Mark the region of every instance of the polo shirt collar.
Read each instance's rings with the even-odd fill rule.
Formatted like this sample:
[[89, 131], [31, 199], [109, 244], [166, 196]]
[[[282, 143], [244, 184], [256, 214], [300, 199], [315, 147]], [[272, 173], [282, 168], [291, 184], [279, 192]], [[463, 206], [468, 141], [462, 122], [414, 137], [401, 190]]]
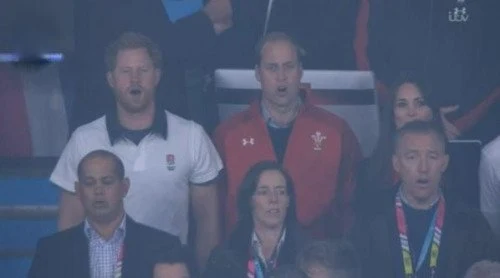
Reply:
[[[124, 139], [124, 134], [126, 130], [119, 122], [118, 117], [116, 105], [114, 105], [112, 109], [105, 115], [106, 127], [111, 145], [113, 145], [120, 141]], [[166, 140], [167, 138], [167, 116], [164, 110], [160, 108], [156, 104], [154, 118], [151, 127], [151, 133], [160, 136]]]

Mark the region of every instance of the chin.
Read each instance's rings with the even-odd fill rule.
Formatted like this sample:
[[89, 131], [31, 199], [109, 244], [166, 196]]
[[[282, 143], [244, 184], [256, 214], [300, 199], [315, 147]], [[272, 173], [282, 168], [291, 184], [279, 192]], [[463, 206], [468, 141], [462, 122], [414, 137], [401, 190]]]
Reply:
[[283, 220], [279, 221], [274, 220], [270, 220], [265, 222], [265, 226], [269, 228], [270, 229], [274, 229], [279, 228], [284, 225], [284, 221]]
[[148, 105], [140, 104], [135, 105], [131, 104], [132, 105], [127, 105], [124, 110], [128, 112], [129, 113], [133, 114], [142, 112], [146, 110], [147, 106]]
[[92, 218], [95, 222], [102, 223], [108, 223], [114, 220], [115, 220], [116, 217], [117, 216], [112, 213], [108, 211], [100, 211], [94, 213]]
[[414, 199], [421, 201], [419, 202], [426, 202], [432, 200], [430, 199], [434, 199], [436, 194], [434, 190], [425, 190], [427, 191], [416, 192]]

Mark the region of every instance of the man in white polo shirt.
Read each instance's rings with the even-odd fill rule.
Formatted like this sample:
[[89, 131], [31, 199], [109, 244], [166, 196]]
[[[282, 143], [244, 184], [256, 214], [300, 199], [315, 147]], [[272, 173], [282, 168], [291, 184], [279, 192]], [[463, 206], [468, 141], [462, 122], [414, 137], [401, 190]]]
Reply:
[[195, 240], [198, 263], [203, 266], [212, 248], [219, 242], [219, 218], [216, 185], [215, 181], [222, 166], [219, 156], [209, 138], [200, 125], [177, 116], [158, 107], [155, 103], [155, 90], [160, 78], [162, 59], [160, 49], [148, 38], [138, 33], [125, 33], [107, 48], [106, 60], [108, 69], [107, 80], [114, 93], [117, 105], [110, 109], [106, 115], [88, 124], [79, 127], [72, 135], [50, 179], [61, 188], [59, 219], [58, 225], [60, 230], [66, 229], [75, 225], [83, 220], [83, 209], [74, 193], [74, 181], [77, 177], [77, 166], [81, 158], [91, 151], [98, 149], [107, 149], [120, 157], [124, 164], [126, 173], [132, 184], [125, 200], [125, 209], [130, 216], [139, 222], [179, 236], [184, 244], [187, 240], [190, 203], [193, 210], [197, 232]]
[[487, 144], [482, 150], [479, 172], [480, 198], [480, 205], [482, 213], [488, 221], [493, 231], [496, 233], [497, 237], [500, 237], [500, 136]]

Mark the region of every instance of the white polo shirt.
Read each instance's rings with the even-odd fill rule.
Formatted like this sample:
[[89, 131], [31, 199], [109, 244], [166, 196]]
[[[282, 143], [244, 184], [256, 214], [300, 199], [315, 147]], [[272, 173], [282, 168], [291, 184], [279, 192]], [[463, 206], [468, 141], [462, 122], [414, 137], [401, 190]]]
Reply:
[[166, 111], [166, 139], [158, 134], [152, 133], [143, 138], [138, 145], [126, 139], [120, 139], [111, 144], [110, 131], [107, 126], [109, 119], [104, 116], [75, 130], [64, 150], [50, 178], [53, 183], [70, 192], [75, 192], [74, 183], [77, 179], [77, 167], [79, 162], [85, 155], [94, 150], [103, 149], [115, 153], [123, 162], [126, 175], [130, 180], [131, 184], [128, 194], [125, 199], [125, 211], [135, 220], [144, 224], [170, 233], [179, 237], [183, 243], [187, 242], [189, 199], [189, 183], [200, 184], [208, 182], [216, 178], [223, 166], [220, 158], [213, 144], [200, 125]]
[[500, 136], [499, 136], [488, 144], [482, 149], [479, 173], [480, 199], [480, 206], [483, 214], [496, 234], [500, 236]]

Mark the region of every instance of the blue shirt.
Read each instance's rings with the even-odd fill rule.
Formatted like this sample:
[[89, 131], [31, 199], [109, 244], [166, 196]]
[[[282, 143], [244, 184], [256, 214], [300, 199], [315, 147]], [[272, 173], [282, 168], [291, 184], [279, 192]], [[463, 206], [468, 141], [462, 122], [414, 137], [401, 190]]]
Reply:
[[[269, 127], [276, 128], [287, 128], [291, 127], [298, 113], [298, 108], [297, 110], [293, 120], [289, 123], [287, 125], [283, 125], [275, 122], [272, 118], [270, 111], [267, 108], [261, 100], [261, 110], [264, 120]], [[297, 105], [300, 106], [302, 105], [302, 101], [300, 98]]]

